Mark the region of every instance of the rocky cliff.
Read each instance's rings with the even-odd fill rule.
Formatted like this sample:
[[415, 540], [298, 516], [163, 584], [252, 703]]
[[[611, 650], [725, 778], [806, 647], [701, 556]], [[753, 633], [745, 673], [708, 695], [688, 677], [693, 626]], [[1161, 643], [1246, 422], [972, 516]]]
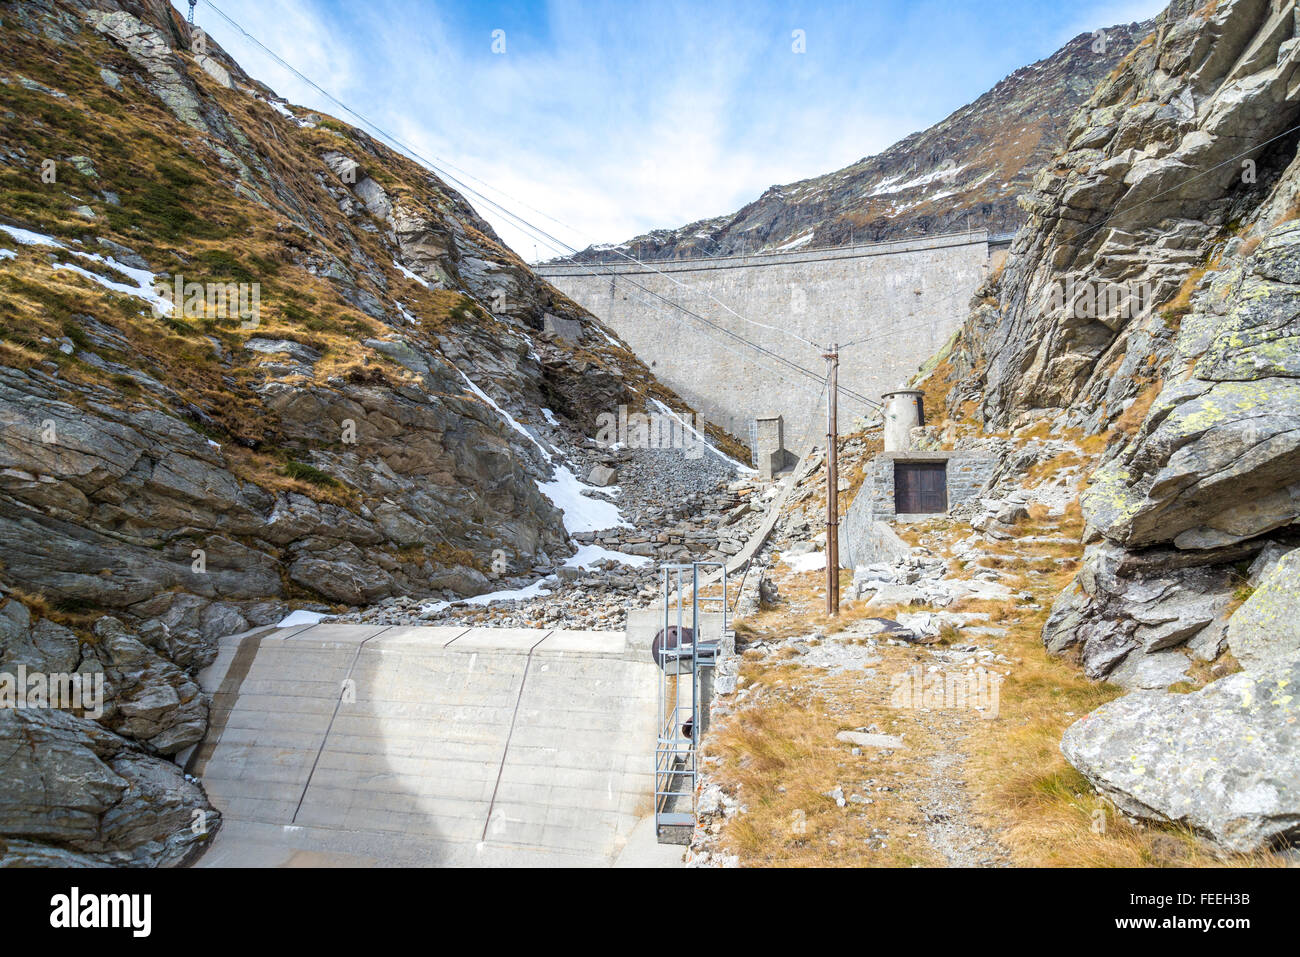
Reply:
[[207, 811], [202, 793], [166, 760], [201, 738], [208, 708], [191, 676], [215, 656], [215, 638], [279, 620], [291, 605], [361, 606], [389, 597], [449, 599], [528, 582], [573, 552], [574, 504], [585, 490], [566, 462], [573, 437], [593, 434], [598, 414], [657, 400], [690, 411], [594, 319], [535, 277], [458, 194], [428, 171], [337, 119], [294, 109], [242, 71], [211, 38], [192, 31], [165, 0], [25, 0], [0, 5], [0, 408], [0, 671], [104, 675], [104, 711], [0, 710], [0, 834], [9, 838], [7, 860], [162, 863], [178, 860], [211, 826], [190, 830], [192, 811]]
[[672, 259], [889, 240], [982, 227], [995, 234], [1012, 231], [1025, 220], [1016, 199], [1027, 190], [1034, 176], [1060, 149], [1069, 118], [1130, 49], [1150, 31], [1150, 22], [1119, 25], [1075, 38], [1051, 56], [1014, 72], [985, 94], [928, 129], [909, 136], [880, 153], [829, 174], [770, 189], [735, 214], [648, 233], [616, 246], [592, 246], [571, 258], [580, 261], [603, 261], [621, 252], [639, 259]]
[[[972, 410], [987, 429], [1018, 429], [1045, 422], [1049, 431], [1106, 436], [1107, 449], [1081, 498], [1089, 547], [1075, 581], [1058, 599], [1042, 636], [1049, 651], [1076, 657], [1086, 674], [1143, 689], [1096, 712], [1065, 735], [1064, 753], [1127, 813], [1188, 824], [1236, 851], [1254, 849], [1295, 834], [1300, 825], [1297, 733], [1290, 691], [1300, 650], [1293, 570], [1300, 522], [1300, 221], [1300, 31], [1294, 2], [1175, 0], [1069, 124], [1063, 149], [1036, 178], [1005, 271], [987, 283], [950, 357], [959, 373], [948, 403], [954, 417]], [[1241, 672], [1186, 696], [1162, 691], [1198, 661]]]

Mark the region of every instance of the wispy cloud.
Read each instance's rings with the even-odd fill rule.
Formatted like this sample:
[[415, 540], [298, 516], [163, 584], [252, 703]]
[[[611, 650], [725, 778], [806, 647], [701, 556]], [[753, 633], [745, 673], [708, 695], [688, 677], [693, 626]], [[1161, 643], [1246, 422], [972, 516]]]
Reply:
[[[575, 247], [627, 238], [634, 234], [733, 211], [771, 187], [844, 166], [942, 118], [1018, 67], [1049, 54], [1067, 38], [1088, 29], [1151, 15], [1160, 4], [1138, 0], [1094, 0], [1059, 6], [1016, 0], [997, 4], [918, 0], [810, 4], [793, 13], [775, 0], [632, 3], [568, 0], [534, 3], [302, 0], [216, 0], [219, 6], [272, 49], [338, 97], [430, 157], [453, 164], [501, 190], [491, 196]], [[336, 114], [338, 108], [257, 51], [200, 4], [200, 22], [254, 75], [294, 102]], [[528, 259], [558, 253], [476, 202], [506, 240]], [[806, 52], [796, 52], [794, 31], [801, 31]], [[526, 208], [525, 204], [568, 225], [566, 229]], [[504, 41], [504, 52], [492, 52], [496, 30]]]

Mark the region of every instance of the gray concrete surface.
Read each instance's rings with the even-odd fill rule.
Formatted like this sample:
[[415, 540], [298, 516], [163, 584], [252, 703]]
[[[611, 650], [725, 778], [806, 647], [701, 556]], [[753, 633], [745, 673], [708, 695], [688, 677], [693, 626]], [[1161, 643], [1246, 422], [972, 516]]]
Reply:
[[[664, 303], [659, 295], [721, 327], [820, 373], [826, 366], [820, 354], [829, 343], [869, 340], [841, 352], [839, 384], [872, 399], [901, 385], [945, 343], [967, 317], [969, 299], [991, 267], [989, 236], [981, 231], [839, 248], [647, 263], [542, 264], [535, 271], [616, 331], [652, 370], [708, 420], [747, 441], [755, 416], [783, 415], [786, 448], [801, 455], [812, 442], [824, 442], [824, 398], [818, 399], [818, 383], [798, 374], [782, 375], [773, 360], [739, 347], [726, 334]], [[841, 423], [875, 412], [841, 396]], [[818, 345], [802, 343], [787, 332]]]
[[217, 660], [200, 678], [214, 699], [210, 734], [190, 758], [190, 772], [199, 776], [225, 822], [197, 866], [595, 866], [680, 864], [681, 851], [644, 847], [644, 819], [651, 813], [657, 671], [648, 654], [633, 655], [623, 632], [319, 625], [266, 631], [224, 640]]

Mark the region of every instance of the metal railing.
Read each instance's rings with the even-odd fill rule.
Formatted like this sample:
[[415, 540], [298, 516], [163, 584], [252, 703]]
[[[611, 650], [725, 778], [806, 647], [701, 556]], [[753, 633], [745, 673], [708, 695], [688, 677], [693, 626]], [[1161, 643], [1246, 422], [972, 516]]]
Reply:
[[[729, 632], [726, 565], [720, 561], [664, 564], [663, 570], [663, 626], [651, 648], [659, 668], [658, 714], [655, 765], [655, 818], [657, 838], [676, 837], [679, 844], [689, 840], [689, 830], [695, 827], [700, 738], [707, 720], [708, 695], [701, 669], [713, 668], [723, 636]], [[704, 581], [703, 569], [720, 568], [720, 579]], [[665, 835], [665, 828], [675, 829], [673, 834]]]

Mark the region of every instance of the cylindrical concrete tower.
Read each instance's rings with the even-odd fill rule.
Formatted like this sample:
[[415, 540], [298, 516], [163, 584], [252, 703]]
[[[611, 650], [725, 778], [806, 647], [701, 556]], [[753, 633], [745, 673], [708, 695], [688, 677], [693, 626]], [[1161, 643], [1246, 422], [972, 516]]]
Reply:
[[884, 394], [881, 398], [885, 401], [884, 418], [884, 452], [906, 452], [911, 450], [910, 430], [914, 427], [924, 425], [923, 394], [920, 390], [904, 389]]

